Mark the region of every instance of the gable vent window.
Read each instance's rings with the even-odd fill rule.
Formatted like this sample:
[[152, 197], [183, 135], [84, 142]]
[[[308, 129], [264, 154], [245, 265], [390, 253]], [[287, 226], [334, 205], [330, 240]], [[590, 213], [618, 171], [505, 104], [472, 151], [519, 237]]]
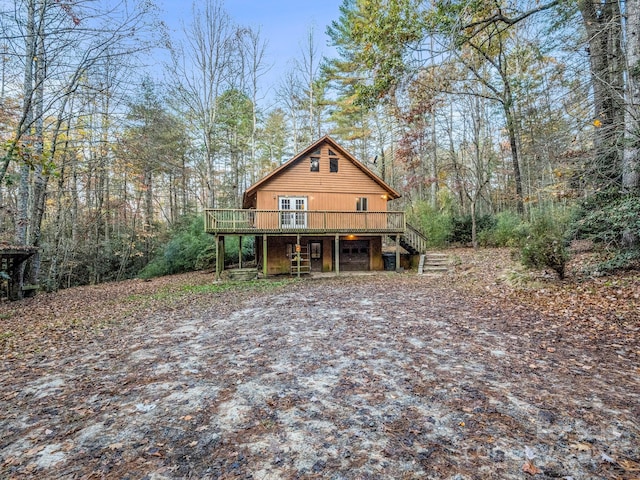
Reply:
[[367, 211], [368, 209], [368, 199], [365, 197], [358, 197], [356, 200], [356, 210], [359, 211]]
[[310, 171], [313, 172], [319, 172], [320, 166], [320, 158], [318, 157], [310, 157]]
[[330, 172], [334, 173], [337, 172], [338, 172], [338, 158], [334, 157], [330, 157], [329, 160], [330, 168]]

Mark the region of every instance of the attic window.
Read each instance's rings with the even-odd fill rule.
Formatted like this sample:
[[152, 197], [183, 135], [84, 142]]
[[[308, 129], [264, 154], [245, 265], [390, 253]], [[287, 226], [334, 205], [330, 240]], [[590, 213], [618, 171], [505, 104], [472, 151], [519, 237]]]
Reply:
[[329, 156], [337, 156], [336, 153], [335, 153], [330, 149], [328, 149], [328, 152]]
[[310, 171], [313, 172], [319, 172], [320, 157], [310, 157]]
[[338, 172], [338, 158], [336, 157], [331, 157], [329, 158], [330, 166], [330, 172], [334, 172], [332, 173]]

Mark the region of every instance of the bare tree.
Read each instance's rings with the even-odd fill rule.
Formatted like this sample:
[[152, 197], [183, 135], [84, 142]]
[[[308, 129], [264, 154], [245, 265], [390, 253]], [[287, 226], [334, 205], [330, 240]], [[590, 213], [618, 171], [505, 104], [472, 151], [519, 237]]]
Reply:
[[235, 33], [221, 0], [207, 0], [202, 4], [193, 2], [193, 21], [189, 26], [184, 28], [186, 43], [173, 49], [172, 54], [172, 62], [170, 66], [171, 83], [170, 87], [175, 98], [177, 108], [185, 114], [204, 149], [206, 205], [211, 208], [216, 207], [216, 184], [217, 180], [216, 161], [215, 126], [218, 112], [217, 99], [229, 84], [233, 71], [234, 37]]
[[[13, 136], [0, 163], [0, 181], [1, 183], [11, 163], [15, 162], [20, 172], [20, 182], [15, 219], [15, 243], [39, 247], [49, 178], [56, 167], [56, 153], [62, 126], [69, 115], [74, 113], [67, 111], [68, 101], [100, 59], [128, 57], [147, 45], [137, 36], [143, 33], [148, 10], [135, 8], [116, 15], [112, 9], [103, 10], [95, 1], [72, 6], [49, 0], [24, 0], [15, 4], [11, 16], [2, 11], [2, 22], [6, 27], [7, 37], [3, 39], [10, 45], [12, 53], [23, 61], [24, 75], [22, 86], [22, 113], [16, 124]], [[28, 275], [29, 281], [36, 283], [39, 276], [40, 261], [39, 252], [30, 263]], [[18, 39], [25, 39], [22, 47]]]
[[252, 110], [252, 122], [250, 162], [253, 169], [257, 168], [257, 149], [258, 115], [259, 115], [258, 104], [260, 99], [259, 79], [268, 72], [269, 68], [265, 63], [264, 57], [267, 44], [261, 39], [259, 30], [254, 30], [247, 28], [238, 30], [239, 49], [242, 60], [244, 75], [247, 85], [247, 94], [251, 100]]

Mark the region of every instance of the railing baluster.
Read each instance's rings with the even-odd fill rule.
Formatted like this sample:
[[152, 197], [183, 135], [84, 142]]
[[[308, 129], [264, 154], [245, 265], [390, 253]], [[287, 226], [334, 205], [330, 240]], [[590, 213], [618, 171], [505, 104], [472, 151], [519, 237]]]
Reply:
[[296, 232], [305, 233], [363, 233], [404, 233], [408, 236], [415, 236], [408, 232], [404, 232], [405, 220], [403, 212], [367, 212], [345, 211], [304, 211], [307, 217], [306, 226], [283, 223], [283, 213], [293, 213], [276, 210], [266, 210], [216, 209], [205, 209], [205, 228], [207, 232], [212, 233], [242, 234], [247, 233], [292, 233]]

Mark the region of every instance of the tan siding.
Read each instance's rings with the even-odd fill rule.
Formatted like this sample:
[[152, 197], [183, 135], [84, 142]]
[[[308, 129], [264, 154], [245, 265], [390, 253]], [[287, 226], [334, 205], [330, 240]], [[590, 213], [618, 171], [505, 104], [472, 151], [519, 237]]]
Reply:
[[329, 172], [329, 160], [328, 149], [325, 145], [322, 150], [319, 172], [310, 172], [309, 155], [292, 165], [288, 169], [264, 184], [258, 192], [256, 209], [278, 209], [278, 196], [307, 196], [309, 210], [351, 211], [356, 209], [356, 197], [368, 197], [368, 211], [387, 211], [387, 191], [350, 161], [339, 155], [339, 167], [338, 172]]

